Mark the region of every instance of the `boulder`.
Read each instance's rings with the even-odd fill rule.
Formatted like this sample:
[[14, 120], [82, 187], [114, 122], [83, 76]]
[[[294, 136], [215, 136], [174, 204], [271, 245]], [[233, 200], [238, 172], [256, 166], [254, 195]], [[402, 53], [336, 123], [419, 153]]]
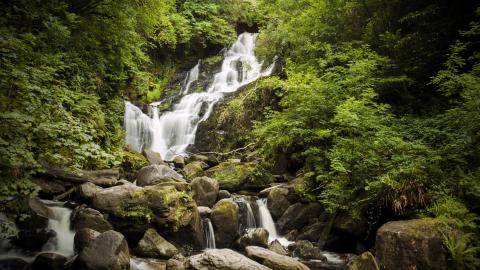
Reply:
[[307, 260], [319, 260], [326, 261], [326, 257], [321, 254], [321, 249], [313, 245], [314, 244], [309, 241], [305, 240], [300, 240], [295, 243], [295, 248], [293, 252], [293, 255], [300, 258]]
[[233, 200], [229, 199], [223, 199], [216, 203], [212, 209], [212, 212], [210, 216], [215, 233], [215, 237], [216, 243], [218, 248], [228, 247], [232, 244], [233, 240], [238, 237], [239, 217], [239, 208]]
[[201, 217], [204, 218], [205, 218], [209, 217], [212, 212], [212, 209], [208, 207], [200, 206], [198, 207], [197, 208]]
[[225, 199], [233, 197], [232, 196], [229, 191], [225, 190], [219, 190], [218, 196], [218, 200]]
[[268, 195], [267, 200], [267, 207], [269, 210], [271, 214], [273, 219], [276, 220], [280, 218], [283, 214], [290, 206], [291, 205], [287, 197], [289, 193], [289, 190], [285, 188], [278, 187], [271, 190]]
[[344, 232], [354, 236], [361, 236], [365, 234], [368, 229], [368, 223], [367, 219], [363, 215], [357, 218], [355, 218], [351, 217], [348, 213], [344, 212], [340, 212], [335, 218], [335, 220], [333, 226], [334, 230]]
[[269, 250], [281, 255], [285, 255], [284, 256], [288, 255], [288, 253], [281, 243], [276, 239], [270, 243], [268, 247]]
[[183, 156], [177, 155], [179, 156], [175, 156], [172, 162], [173, 162], [173, 163], [176, 168], [180, 168], [181, 169], [185, 166], [186, 162], [185, 161], [185, 157]]
[[150, 165], [139, 170], [137, 174], [137, 185], [142, 187], [145, 186], [149, 186], [161, 183], [168, 182], [176, 181], [181, 182], [185, 181], [182, 176], [172, 169], [166, 165]]
[[77, 187], [75, 195], [76, 195], [76, 199], [81, 202], [90, 203], [94, 196], [96, 192], [100, 191], [102, 188], [90, 182], [86, 182], [88, 183], [84, 183]]
[[168, 260], [166, 265], [168, 270], [185, 270], [187, 267], [187, 260], [182, 254], [178, 254]]
[[230, 191], [249, 190], [259, 190], [266, 187], [275, 180], [273, 176], [256, 163], [252, 162], [234, 162], [230, 161], [228, 162], [224, 162], [206, 171], [206, 175], [215, 179], [218, 181], [221, 189], [225, 189]]
[[81, 252], [81, 250], [90, 244], [94, 239], [100, 235], [100, 233], [94, 230], [88, 228], [84, 228], [79, 230], [75, 233], [74, 240], [74, 250], [77, 252]]
[[167, 241], [163, 237], [159, 235], [155, 229], [148, 229], [145, 233], [143, 237], [140, 241], [137, 248], [137, 252], [140, 256], [154, 258], [169, 259], [175, 255], [179, 253], [178, 249]]
[[79, 270], [81, 269], [86, 270], [125, 270], [130, 268], [130, 256], [127, 242], [122, 234], [115, 231], [108, 231], [101, 234], [97, 237], [86, 247], [81, 251], [73, 263], [72, 269]]
[[189, 257], [188, 260], [189, 269], [198, 270], [223, 269], [221, 270], [269, 270], [270, 268], [264, 266], [232, 250], [228, 249], [210, 249], [200, 254]]
[[246, 233], [242, 236], [240, 237], [238, 242], [240, 246], [242, 249], [248, 246], [256, 246], [267, 247], [268, 243], [269, 232], [266, 229], [262, 228], [254, 228], [252, 229], [247, 229]]
[[288, 208], [282, 216], [277, 222], [279, 228], [282, 232], [286, 232], [290, 230], [296, 229], [300, 229], [308, 223], [310, 219], [318, 217], [322, 211], [322, 207], [317, 203], [311, 203], [305, 204], [299, 203], [295, 203]]
[[191, 218], [189, 223], [185, 225], [178, 228], [178, 230], [164, 230], [166, 234], [165, 236], [168, 240], [176, 243], [180, 245], [185, 248], [193, 250], [195, 249], [197, 250], [201, 248], [203, 243], [203, 225], [201, 217], [198, 209], [191, 209], [187, 210], [191, 213]]
[[285, 256], [279, 254], [264, 248], [254, 246], [250, 246], [245, 249], [248, 257], [274, 270], [310, 270], [307, 266], [291, 257]]
[[443, 245], [443, 239], [440, 230], [443, 224], [434, 219], [426, 218], [424, 219], [419, 219], [400, 221], [394, 221], [384, 224], [377, 232], [375, 246], [376, 253], [375, 254], [383, 269], [403, 269], [442, 270], [447, 269], [447, 255]]
[[131, 198], [133, 193], [137, 191], [141, 190], [141, 188], [134, 185], [119, 185], [121, 186], [116, 186], [100, 190], [94, 194], [92, 201], [92, 207], [107, 213], [116, 213], [120, 209], [122, 205], [126, 200]]
[[194, 161], [196, 162], [189, 163], [183, 167], [183, 171], [186, 178], [186, 179], [191, 180], [196, 177], [200, 177], [204, 175], [204, 171], [203, 169], [202, 162]]
[[84, 228], [89, 228], [96, 231], [101, 233], [113, 229], [113, 227], [103, 216], [100, 212], [94, 209], [88, 208], [82, 208], [76, 211], [75, 211], [73, 219], [74, 228], [76, 231], [80, 230]]
[[198, 154], [195, 154], [188, 157], [187, 156], [186, 162], [188, 163], [197, 162], [195, 161], [207, 163], [209, 162], [209, 158], [207, 156]]
[[148, 161], [150, 165], [160, 165], [164, 164], [163, 160], [160, 153], [148, 150], [143, 150], [142, 154], [144, 155], [144, 156]]
[[219, 191], [219, 185], [217, 181], [211, 178], [205, 177], [197, 177], [192, 180], [191, 185], [194, 200], [195, 200], [198, 206], [203, 206], [212, 207], [217, 200], [218, 195]]
[[369, 251], [363, 253], [359, 256], [350, 261], [347, 265], [347, 266], [346, 270], [381, 270], [379, 264], [375, 258]]
[[47, 219], [54, 218], [54, 214], [50, 208], [37, 197], [33, 197], [29, 199], [28, 204], [29, 208], [33, 211], [33, 213], [42, 218]]
[[64, 256], [56, 253], [50, 252], [43, 252], [45, 253], [41, 253], [36, 256], [34, 261], [30, 267], [31, 270], [43, 270], [47, 269], [52, 270], [61, 270], [65, 269], [65, 263], [67, 262], [67, 258]]
[[326, 225], [324, 222], [317, 222], [315, 223], [302, 228], [299, 232], [298, 236], [295, 238], [298, 240], [307, 240], [313, 242], [317, 242], [320, 238], [320, 236]]

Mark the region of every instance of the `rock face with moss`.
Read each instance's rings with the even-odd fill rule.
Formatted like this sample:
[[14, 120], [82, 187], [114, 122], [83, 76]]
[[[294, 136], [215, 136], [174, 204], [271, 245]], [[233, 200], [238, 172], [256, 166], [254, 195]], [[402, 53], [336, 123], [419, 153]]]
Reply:
[[259, 165], [253, 162], [237, 162], [227, 161], [229, 162], [224, 162], [206, 171], [207, 175], [219, 181], [220, 189], [225, 189], [230, 191], [247, 190], [259, 190], [267, 186], [274, 181], [274, 177]]
[[410, 269], [441, 270], [446, 269], [446, 253], [442, 243], [442, 236], [440, 232], [442, 224], [434, 219], [420, 219], [401, 221], [395, 221], [384, 224], [377, 232], [375, 247], [376, 253], [376, 257], [384, 269]]
[[239, 208], [235, 202], [231, 199], [222, 199], [214, 205], [210, 218], [212, 222], [214, 228], [215, 234], [215, 239], [217, 247], [221, 248], [226, 247], [230, 247], [233, 241], [238, 237], [239, 215]]
[[112, 221], [117, 229], [123, 232], [131, 230], [144, 231], [150, 224], [169, 232], [175, 232], [180, 228], [189, 225], [192, 219], [198, 211], [194, 200], [185, 191], [177, 190], [174, 186], [162, 185], [161, 184], [142, 188], [132, 185], [125, 185], [104, 189], [96, 193], [93, 199], [92, 206], [97, 209], [109, 214]]

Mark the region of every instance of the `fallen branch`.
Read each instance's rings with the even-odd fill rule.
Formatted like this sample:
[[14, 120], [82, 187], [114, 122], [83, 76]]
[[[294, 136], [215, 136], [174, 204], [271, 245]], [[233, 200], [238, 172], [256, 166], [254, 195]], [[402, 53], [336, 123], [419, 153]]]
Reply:
[[71, 188], [67, 191], [59, 195], [54, 197], [55, 202], [56, 201], [60, 201], [64, 199], [76, 190], [76, 187], [73, 187]]
[[235, 149], [231, 151], [222, 153], [220, 152], [201, 152], [197, 154], [200, 154], [205, 155], [212, 154], [216, 155], [223, 156], [229, 155], [237, 152], [242, 151], [246, 149], [255, 145], [255, 143], [251, 143], [243, 147]]

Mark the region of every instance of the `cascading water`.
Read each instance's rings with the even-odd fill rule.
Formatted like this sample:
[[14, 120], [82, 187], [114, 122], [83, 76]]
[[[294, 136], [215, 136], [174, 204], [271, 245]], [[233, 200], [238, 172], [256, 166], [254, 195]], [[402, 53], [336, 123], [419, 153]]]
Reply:
[[235, 199], [235, 203], [236, 202], [240, 209], [241, 216], [240, 221], [240, 232], [242, 232], [246, 230], [247, 229], [255, 228], [257, 227], [254, 214], [253, 213], [250, 203], [245, 199], [241, 197]]
[[269, 243], [275, 240], [278, 240], [283, 246], [287, 246], [293, 242], [289, 241], [285, 238], [278, 235], [276, 227], [272, 217], [266, 205], [266, 199], [258, 199], [257, 202], [259, 208], [260, 222], [261, 227], [266, 229], [269, 233]]
[[159, 115], [158, 102], [150, 104], [152, 113], [150, 117], [142, 113], [140, 109], [126, 101], [124, 122], [127, 135], [126, 144], [138, 152], [147, 149], [160, 153], [165, 160], [172, 160], [174, 156], [184, 154], [187, 147], [194, 143], [198, 124], [209, 117], [215, 104], [222, 99], [225, 93], [234, 92], [243, 86], [256, 80], [262, 76], [270, 75], [273, 69], [273, 65], [262, 72], [262, 63], [255, 57], [254, 53], [256, 34], [244, 33], [238, 37], [236, 42], [226, 51], [220, 72], [214, 75], [213, 81], [206, 91], [197, 93], [189, 93], [191, 84], [197, 79], [200, 69], [199, 63], [188, 74], [182, 91], [184, 95], [178, 103], [174, 105], [173, 110]]
[[214, 249], [216, 248], [215, 237], [214, 233], [213, 226], [209, 218], [205, 218], [204, 220], [203, 218], [204, 237], [204, 248], [207, 249]]
[[54, 217], [53, 219], [49, 219], [48, 228], [56, 232], [56, 236], [48, 241], [42, 249], [45, 251], [49, 251], [58, 253], [68, 257], [74, 254], [74, 238], [75, 232], [70, 229], [70, 218], [72, 210], [68, 208], [57, 206], [50, 206], [49, 208], [52, 210]]

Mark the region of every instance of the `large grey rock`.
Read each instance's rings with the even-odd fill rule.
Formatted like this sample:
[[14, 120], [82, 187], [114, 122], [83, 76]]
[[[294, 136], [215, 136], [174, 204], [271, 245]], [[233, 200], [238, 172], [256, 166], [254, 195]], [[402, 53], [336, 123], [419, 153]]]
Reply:
[[101, 233], [113, 229], [113, 227], [103, 216], [100, 212], [94, 209], [88, 208], [81, 208], [75, 212], [73, 221], [75, 232], [84, 228], [89, 228], [93, 230], [97, 231]]
[[79, 252], [89, 245], [94, 239], [100, 235], [100, 233], [94, 230], [88, 228], [84, 228], [77, 231], [76, 232], [74, 238], [74, 250], [78, 252]]
[[321, 260], [326, 261], [326, 257], [321, 254], [321, 249], [313, 245], [314, 244], [309, 241], [305, 240], [300, 240], [295, 243], [295, 248], [293, 252], [293, 255], [300, 258], [307, 260]]
[[250, 246], [245, 249], [248, 257], [253, 259], [266, 266], [274, 270], [310, 270], [307, 266], [291, 257], [285, 256], [279, 254], [264, 248], [254, 246]]
[[137, 174], [137, 186], [148, 186], [166, 182], [178, 181], [180, 182], [185, 181], [182, 176], [172, 169], [166, 165], [150, 165], [139, 170]]
[[150, 165], [159, 165], [164, 164], [163, 160], [160, 153], [148, 150], [143, 150], [143, 152], [142, 153], [149, 162]]
[[72, 269], [79, 270], [127, 270], [130, 266], [130, 256], [127, 242], [121, 233], [113, 231], [108, 231], [101, 234], [97, 237], [86, 247], [79, 253], [72, 266]]
[[290, 206], [291, 205], [288, 199], [289, 190], [285, 188], [279, 187], [271, 190], [268, 195], [267, 200], [267, 207], [269, 210], [271, 214], [273, 219], [276, 220], [280, 218], [283, 214]]
[[283, 248], [282, 244], [276, 239], [270, 243], [268, 247], [269, 250], [281, 255], [288, 255], [288, 253], [284, 247]]
[[96, 192], [100, 191], [102, 188], [90, 182], [86, 182], [88, 183], [84, 183], [77, 187], [76, 193], [75, 193], [77, 200], [88, 203], [92, 200]]
[[225, 270], [266, 270], [270, 269], [232, 250], [228, 249], [210, 249], [200, 254], [189, 257], [188, 260], [189, 269], [198, 270], [210, 270], [214, 269]]
[[239, 238], [239, 243], [242, 248], [244, 248], [248, 246], [256, 246], [267, 247], [268, 243], [269, 232], [266, 229], [262, 228], [255, 228], [251, 229], [248, 229], [244, 235]]
[[300, 229], [308, 223], [310, 219], [318, 217], [322, 211], [322, 207], [317, 203], [311, 203], [305, 204], [299, 203], [295, 203], [288, 208], [282, 216], [277, 222], [279, 227], [282, 232], [286, 232], [295, 229]]
[[138, 244], [137, 251], [140, 256], [147, 257], [155, 258], [168, 259], [179, 253], [178, 249], [167, 241], [163, 237], [159, 235], [155, 229], [148, 229], [145, 233], [143, 237]]
[[191, 185], [194, 200], [195, 200], [198, 206], [203, 206], [212, 207], [217, 200], [219, 189], [219, 185], [217, 181], [211, 178], [205, 177], [197, 177], [192, 180]]
[[96, 209], [98, 209], [104, 212], [111, 213], [115, 213], [119, 209], [120, 209], [124, 201], [131, 198], [133, 193], [142, 189], [134, 185], [119, 185], [121, 186], [116, 186], [108, 188], [103, 189], [95, 193], [92, 200], [92, 206]]
[[223, 199], [216, 203], [212, 209], [212, 212], [210, 216], [211, 221], [214, 228], [217, 247], [222, 248], [226, 247], [230, 247], [234, 240], [238, 237], [239, 217], [239, 207], [233, 200], [229, 199]]
[[434, 219], [427, 219], [420, 219], [401, 221], [395, 221], [384, 224], [377, 232], [375, 246], [376, 253], [375, 254], [383, 269], [411, 269], [434, 270], [443, 270], [447, 269], [447, 255], [442, 242], [443, 239], [440, 230], [443, 225]]

